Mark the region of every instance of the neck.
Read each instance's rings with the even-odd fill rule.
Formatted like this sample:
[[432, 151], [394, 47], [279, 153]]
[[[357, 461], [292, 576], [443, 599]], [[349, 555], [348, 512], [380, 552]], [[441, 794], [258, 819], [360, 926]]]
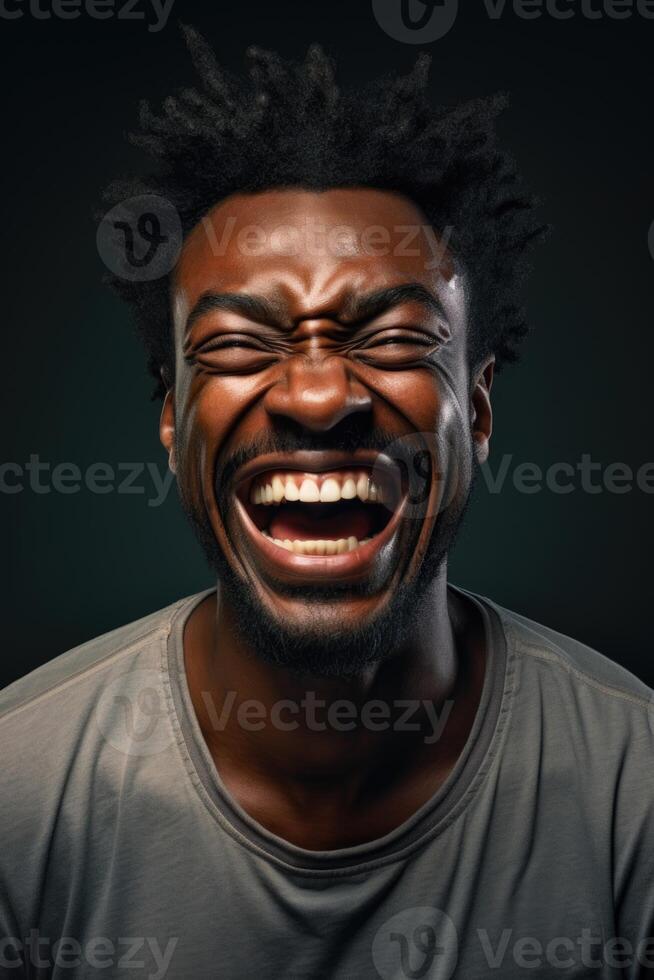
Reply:
[[463, 728], [468, 731], [465, 693], [470, 691], [470, 671], [462, 670], [461, 649], [469, 618], [459, 599], [447, 591], [446, 568], [434, 579], [414, 631], [386, 659], [357, 676], [345, 678], [307, 677], [258, 659], [234, 625], [234, 610], [219, 589], [217, 601], [212, 595], [194, 611], [187, 625], [184, 641], [187, 672], [192, 699], [207, 744], [224, 779], [258, 778], [303, 793], [308, 785], [345, 790], [354, 799], [383, 763], [387, 780], [389, 760], [397, 758], [405, 767], [407, 748], [415, 749], [412, 758], [437, 751], [444, 760], [458, 746]]

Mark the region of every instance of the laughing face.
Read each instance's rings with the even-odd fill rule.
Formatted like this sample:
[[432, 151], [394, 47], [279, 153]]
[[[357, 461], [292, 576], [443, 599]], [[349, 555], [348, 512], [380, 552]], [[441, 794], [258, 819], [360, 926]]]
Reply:
[[474, 463], [487, 454], [491, 417], [489, 399], [492, 357], [471, 374], [467, 358], [466, 279], [416, 206], [399, 194], [359, 188], [322, 191], [283, 190], [231, 197], [217, 205], [187, 238], [174, 277], [172, 296], [176, 337], [175, 383], [165, 400], [160, 433], [177, 473], [183, 504], [221, 581], [224, 602], [229, 603], [244, 640], [263, 658], [316, 674], [350, 674], [398, 649], [444, 567], [444, 560], [468, 498]]

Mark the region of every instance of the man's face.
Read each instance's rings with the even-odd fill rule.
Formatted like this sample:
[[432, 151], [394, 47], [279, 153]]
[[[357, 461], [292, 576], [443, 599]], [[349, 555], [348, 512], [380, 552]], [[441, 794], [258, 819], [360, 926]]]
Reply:
[[248, 621], [241, 626], [265, 656], [324, 673], [340, 673], [362, 661], [380, 659], [393, 631], [405, 626], [447, 552], [469, 494], [474, 454], [485, 456], [490, 427], [488, 396], [492, 365], [471, 380], [466, 359], [466, 287], [445, 247], [415, 205], [401, 195], [368, 189], [336, 189], [323, 192], [284, 190], [232, 197], [218, 204], [187, 238], [172, 283], [177, 356], [175, 386], [165, 401], [161, 437], [176, 465], [182, 500], [227, 591]]

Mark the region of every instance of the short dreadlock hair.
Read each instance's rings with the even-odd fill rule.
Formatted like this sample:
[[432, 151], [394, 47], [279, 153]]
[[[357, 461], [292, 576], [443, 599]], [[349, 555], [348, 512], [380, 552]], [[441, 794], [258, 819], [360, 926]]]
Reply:
[[[288, 62], [273, 53], [254, 48], [247, 50], [248, 79], [236, 77], [222, 69], [206, 40], [193, 27], [181, 27], [202, 87], [184, 89], [165, 100], [159, 115], [144, 101], [140, 108], [140, 130], [129, 139], [158, 161], [158, 170], [150, 176], [113, 182], [105, 194], [105, 202], [113, 205], [139, 195], [160, 195], [172, 204], [180, 216], [184, 237], [215, 204], [234, 193], [254, 193], [274, 188], [328, 189], [338, 187], [366, 187], [402, 193], [415, 203], [436, 230], [450, 229], [448, 246], [469, 276], [470, 290], [469, 359], [473, 366], [493, 352], [499, 365], [514, 360], [528, 326], [522, 301], [530, 248], [548, 230], [535, 219], [536, 200], [524, 190], [513, 160], [498, 147], [494, 121], [507, 102], [503, 94], [451, 107], [432, 107], [426, 95], [430, 58], [422, 53], [408, 75], [382, 78], [358, 90], [341, 91], [336, 84], [333, 63], [317, 44], [310, 47], [303, 63]], [[149, 369], [159, 384], [154, 396], [164, 394], [163, 376], [174, 377], [174, 346], [169, 275], [152, 282], [132, 282], [113, 276], [113, 287], [133, 306], [139, 331], [145, 343]]]

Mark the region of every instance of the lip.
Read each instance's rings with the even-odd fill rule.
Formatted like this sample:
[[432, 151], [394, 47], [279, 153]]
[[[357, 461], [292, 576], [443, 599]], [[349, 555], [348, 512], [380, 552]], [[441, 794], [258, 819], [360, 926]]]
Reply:
[[268, 576], [292, 584], [307, 584], [327, 581], [354, 584], [368, 579], [377, 560], [391, 546], [399, 528], [406, 503], [406, 494], [402, 492], [399, 503], [385, 527], [368, 542], [349, 552], [333, 555], [299, 555], [280, 547], [263, 535], [250, 516], [244, 504], [251, 482], [262, 473], [272, 470], [295, 470], [318, 473], [339, 469], [384, 467], [396, 482], [399, 478], [398, 468], [389, 457], [377, 451], [366, 450], [347, 454], [331, 451], [319, 452], [305, 451], [289, 454], [272, 454], [260, 456], [242, 467], [236, 475], [234, 496], [238, 517], [257, 562]]

